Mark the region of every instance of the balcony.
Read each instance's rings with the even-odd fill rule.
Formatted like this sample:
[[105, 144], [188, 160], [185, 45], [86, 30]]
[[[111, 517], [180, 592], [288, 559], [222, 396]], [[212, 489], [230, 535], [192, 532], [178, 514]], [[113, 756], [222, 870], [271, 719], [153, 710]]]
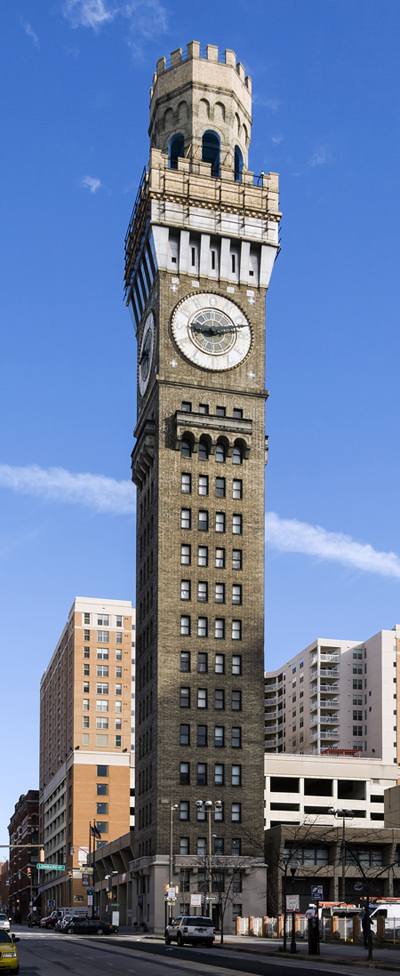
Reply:
[[[334, 715], [321, 715], [319, 720], [320, 724], [333, 724], [337, 725], [340, 717], [336, 714]], [[310, 726], [312, 727], [318, 723], [318, 719], [315, 718], [311, 720]]]
[[336, 740], [340, 739], [340, 735], [338, 730], [320, 730], [312, 733], [311, 736], [311, 740], [314, 741], [319, 738], [324, 739], [331, 739]]
[[324, 668], [320, 667], [313, 670], [311, 674], [311, 680], [315, 680], [315, 678], [331, 678], [335, 679], [339, 677], [339, 669], [332, 669]]

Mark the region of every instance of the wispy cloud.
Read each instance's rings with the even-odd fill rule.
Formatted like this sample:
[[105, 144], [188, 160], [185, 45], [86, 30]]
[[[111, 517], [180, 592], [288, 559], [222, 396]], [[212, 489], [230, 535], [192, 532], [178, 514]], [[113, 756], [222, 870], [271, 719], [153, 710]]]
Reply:
[[132, 515], [135, 511], [135, 490], [130, 481], [120, 481], [101, 475], [95, 475], [88, 473], [72, 473], [62, 468], [54, 468], [44, 469], [35, 465], [23, 467], [11, 466], [3, 464], [0, 468], [0, 487], [8, 488], [23, 494], [38, 496], [57, 502], [64, 502], [86, 506], [96, 511], [116, 515]]
[[106, 24], [111, 22], [119, 12], [119, 5], [111, 4], [106, 0], [65, 0], [63, 11], [64, 16], [70, 21], [72, 27], [76, 28], [81, 27], [89, 27], [97, 31]]
[[276, 513], [268, 512], [265, 518], [265, 537], [267, 546], [272, 549], [287, 553], [300, 553], [324, 560], [337, 562], [345, 566], [380, 575], [400, 578], [400, 559], [398, 555], [392, 552], [381, 552], [376, 550], [370, 545], [357, 542], [349, 536], [341, 533], [330, 532], [319, 526], [315, 526], [293, 519], [282, 519]]
[[20, 21], [21, 25], [27, 36], [31, 38], [35, 46], [39, 48], [39, 39], [37, 35], [34, 31], [30, 23], [21, 18]]
[[314, 153], [310, 161], [311, 167], [314, 167], [326, 164], [330, 161], [330, 154], [324, 146], [320, 146]]
[[88, 189], [93, 195], [101, 188], [102, 184], [100, 179], [88, 176], [81, 179], [81, 186]]
[[276, 136], [272, 136], [272, 140], [273, 145], [278, 145], [282, 142], [284, 137], [282, 135], [278, 135]]

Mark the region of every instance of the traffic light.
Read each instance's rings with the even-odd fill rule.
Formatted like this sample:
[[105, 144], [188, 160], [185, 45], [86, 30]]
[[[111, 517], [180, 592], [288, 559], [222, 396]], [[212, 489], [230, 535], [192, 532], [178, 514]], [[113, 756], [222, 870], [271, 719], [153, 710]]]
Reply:
[[27, 867], [27, 876], [30, 877], [31, 875], [31, 867]]

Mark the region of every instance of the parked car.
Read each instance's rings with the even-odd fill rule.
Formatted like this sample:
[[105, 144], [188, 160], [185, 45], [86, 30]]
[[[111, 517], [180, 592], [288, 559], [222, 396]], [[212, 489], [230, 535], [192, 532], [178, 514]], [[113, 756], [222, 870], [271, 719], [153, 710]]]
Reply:
[[94, 935], [92, 934], [106, 935], [118, 932], [118, 928], [106, 922], [95, 919], [84, 918], [77, 916], [73, 916], [69, 923], [61, 930], [66, 934], [81, 934]]
[[208, 947], [211, 947], [215, 938], [215, 929], [211, 918], [204, 916], [182, 916], [173, 920], [165, 929], [165, 944], [170, 945], [172, 941], [176, 941], [178, 946], [183, 946], [185, 943], [193, 945], [202, 944]]
[[62, 918], [64, 914], [62, 910], [54, 910], [50, 915], [45, 917], [41, 919], [40, 926], [47, 929], [54, 929], [56, 924], [58, 920]]
[[57, 920], [55, 930], [56, 931], [61, 932], [67, 927], [68, 923], [72, 920], [73, 916], [72, 914], [68, 914]]
[[7, 970], [13, 973], [19, 973], [19, 966], [18, 953], [15, 944], [21, 940], [13, 934], [10, 934], [4, 930], [0, 930], [0, 971]]
[[40, 927], [41, 922], [41, 918], [39, 914], [37, 912], [33, 912], [28, 914], [27, 919], [27, 923], [28, 927], [33, 927], [35, 926]]
[[0, 930], [10, 931], [10, 921], [8, 917], [5, 913], [0, 913]]

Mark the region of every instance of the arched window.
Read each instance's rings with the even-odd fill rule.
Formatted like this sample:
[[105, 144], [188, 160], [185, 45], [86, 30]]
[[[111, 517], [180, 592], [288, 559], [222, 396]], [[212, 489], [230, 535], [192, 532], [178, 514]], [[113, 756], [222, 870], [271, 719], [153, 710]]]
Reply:
[[234, 178], [236, 182], [241, 182], [242, 178], [243, 160], [242, 152], [238, 146], [235, 146], [234, 159]]
[[169, 168], [177, 169], [178, 165], [178, 157], [184, 157], [184, 135], [180, 133], [175, 135], [170, 139], [169, 146]]
[[233, 464], [242, 464], [242, 448], [239, 446], [235, 446], [233, 452]]
[[218, 136], [215, 132], [208, 130], [203, 134], [202, 141], [202, 161], [204, 162], [211, 163], [211, 175], [214, 177], [219, 177], [220, 173], [220, 141]]
[[192, 447], [191, 442], [189, 438], [184, 437], [182, 440], [181, 451], [181, 455], [186, 458], [190, 458], [192, 453]]
[[217, 443], [216, 450], [216, 461], [224, 464], [226, 456], [225, 447], [222, 443]]
[[200, 439], [199, 446], [199, 460], [208, 460], [209, 454], [209, 448], [207, 443], [204, 439]]

